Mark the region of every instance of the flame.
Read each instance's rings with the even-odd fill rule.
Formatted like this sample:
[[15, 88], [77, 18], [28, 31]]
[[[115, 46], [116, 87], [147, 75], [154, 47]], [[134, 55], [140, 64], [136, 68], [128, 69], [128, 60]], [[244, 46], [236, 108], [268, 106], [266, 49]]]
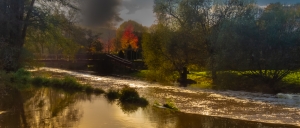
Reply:
[[138, 37], [133, 33], [133, 29], [135, 29], [131, 26], [133, 25], [129, 25], [125, 30], [121, 39], [122, 48], [125, 49], [127, 49], [130, 45], [131, 47], [131, 48], [135, 50], [138, 49]]

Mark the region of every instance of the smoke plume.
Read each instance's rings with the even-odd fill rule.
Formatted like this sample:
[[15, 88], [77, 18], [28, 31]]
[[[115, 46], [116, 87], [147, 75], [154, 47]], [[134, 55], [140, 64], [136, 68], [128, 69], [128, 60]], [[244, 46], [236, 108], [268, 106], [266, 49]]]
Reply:
[[121, 4], [121, 0], [84, 0], [83, 2], [82, 0], [81, 6], [83, 21], [86, 25], [91, 26], [104, 26], [111, 25], [117, 22], [122, 20], [119, 15], [119, 7]]

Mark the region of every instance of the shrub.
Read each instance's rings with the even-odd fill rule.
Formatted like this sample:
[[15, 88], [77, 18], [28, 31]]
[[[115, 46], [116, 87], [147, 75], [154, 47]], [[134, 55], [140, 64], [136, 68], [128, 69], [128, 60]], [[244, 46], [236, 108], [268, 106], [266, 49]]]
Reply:
[[119, 98], [120, 96], [120, 94], [118, 90], [109, 89], [107, 93], [105, 95], [106, 98], [107, 96], [108, 100], [112, 101]]
[[11, 79], [11, 82], [16, 83], [27, 84], [30, 80], [31, 75], [30, 72], [27, 71], [23, 69], [19, 69], [18, 71], [14, 73]]
[[99, 88], [94, 88], [94, 93], [97, 95], [104, 93], [105, 93], [105, 91]]
[[178, 109], [173, 102], [169, 101], [167, 101], [164, 105], [163, 103], [163, 107], [167, 108], [178, 111]]
[[140, 97], [139, 100], [139, 104], [143, 107], [147, 106], [149, 103], [150, 102], [146, 101], [148, 100], [143, 97]]
[[51, 81], [47, 78], [43, 77], [38, 77], [40, 76], [32, 78], [31, 83], [35, 86], [50, 86]]
[[121, 91], [120, 100], [122, 102], [127, 102], [132, 103], [137, 102], [138, 99], [139, 101], [139, 95], [137, 91], [133, 88], [128, 87], [124, 87]]
[[94, 89], [90, 86], [86, 86], [85, 88], [85, 92], [88, 93], [93, 93]]
[[63, 88], [73, 90], [83, 90], [84, 88], [81, 84], [76, 81], [76, 79], [68, 76], [66, 77], [64, 77], [63, 82]]
[[29, 87], [30, 79], [31, 81], [31, 76], [30, 72], [27, 71], [21, 68], [21, 70], [20, 68], [17, 72], [13, 73], [12, 74], [10, 78], [10, 82], [15, 84], [12, 85], [19, 89], [29, 88], [27, 87]]
[[62, 86], [63, 86], [63, 81], [59, 79], [55, 78], [50, 81], [50, 85], [53, 87], [58, 88]]
[[119, 99], [121, 103], [131, 103], [143, 106], [147, 106], [148, 105], [148, 101], [144, 98], [139, 96], [138, 91], [137, 93], [136, 89], [128, 87], [124, 87], [121, 91], [120, 99]]

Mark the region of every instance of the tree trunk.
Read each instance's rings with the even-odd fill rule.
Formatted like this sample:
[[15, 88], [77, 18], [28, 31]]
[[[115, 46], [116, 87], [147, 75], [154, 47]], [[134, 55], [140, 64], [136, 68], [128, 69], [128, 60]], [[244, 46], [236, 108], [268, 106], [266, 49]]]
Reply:
[[188, 72], [186, 67], [184, 67], [183, 67], [181, 72], [180, 70], [180, 77], [178, 81], [179, 81], [180, 85], [186, 87], [188, 83], [187, 82], [187, 76]]
[[5, 38], [5, 42], [3, 43], [8, 44], [2, 48], [0, 49], [1, 51], [0, 56], [1, 64], [3, 69], [9, 72], [11, 71], [15, 71], [19, 68], [21, 67], [21, 56], [23, 48], [24, 42], [25, 44], [25, 39], [29, 20], [33, 9], [33, 6], [36, 0], [32, 0], [29, 6], [29, 7], [25, 20], [24, 19], [25, 5], [24, 0], [10, 0], [6, 6], [5, 6], [9, 13], [10, 13], [7, 18], [8, 23], [8, 27], [7, 32], [8, 34]]

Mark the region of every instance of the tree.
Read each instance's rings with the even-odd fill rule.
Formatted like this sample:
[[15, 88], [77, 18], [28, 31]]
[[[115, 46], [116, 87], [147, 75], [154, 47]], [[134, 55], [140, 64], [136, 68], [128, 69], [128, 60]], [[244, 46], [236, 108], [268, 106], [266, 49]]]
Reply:
[[100, 34], [96, 34], [94, 35], [90, 29], [87, 33], [88, 38], [87, 39], [88, 47], [87, 45], [88, 50], [86, 50], [90, 53], [98, 53], [102, 52], [103, 48], [103, 45], [100, 40], [99, 35]]
[[203, 64], [203, 59], [199, 58], [198, 54], [201, 54], [202, 50], [198, 49], [200, 47], [200, 43], [195, 40], [197, 38], [193, 31], [189, 31], [185, 29], [175, 31], [166, 26], [162, 24], [160, 24], [152, 27], [149, 33], [145, 33], [143, 37], [142, 43], [143, 49], [143, 54], [145, 62], [149, 69], [165, 77], [157, 76], [160, 78], [165, 78], [171, 76], [175, 74], [175, 78], [177, 77], [179, 82], [183, 85], [185, 85], [187, 81], [187, 67], [193, 65], [197, 65], [201, 63]]
[[122, 49], [126, 49], [130, 47], [131, 48], [134, 50], [136, 50], [138, 47], [138, 38], [133, 32], [133, 28], [130, 24], [125, 30], [121, 39]]
[[169, 45], [161, 46], [165, 49], [171, 49], [166, 53], [159, 55], [162, 56], [166, 56], [171, 63], [171, 67], [175, 67], [176, 71], [180, 74], [180, 79], [184, 84], [186, 73], [185, 75], [187, 66], [196, 65], [202, 67], [206, 66], [208, 64], [213, 73], [213, 78], [216, 71], [214, 64], [215, 64], [215, 57], [214, 38], [213, 31], [214, 33], [218, 32], [219, 25], [223, 20], [235, 17], [247, 11], [249, 5], [249, 9], [252, 3], [252, 2], [248, 0], [221, 0], [217, 1], [201, 0], [155, 0], [154, 12], [156, 13], [158, 20], [159, 24], [166, 27], [171, 34], [171, 38], [168, 42]]
[[124, 49], [124, 47], [122, 47], [122, 43], [121, 41], [123, 36], [125, 32], [125, 31], [129, 32], [130, 29], [131, 33], [135, 35], [136, 37], [137, 35], [138, 40], [137, 45], [138, 47], [141, 43], [140, 42], [142, 35], [142, 33], [146, 31], [146, 27], [145, 27], [138, 23], [134, 21], [130, 20], [123, 22], [116, 31], [116, 38], [114, 46], [115, 46], [115, 50], [118, 51]]
[[[59, 12], [57, 12], [53, 14], [49, 14], [43, 18], [44, 23], [38, 27], [34, 25], [28, 27], [27, 35], [26, 37], [26, 41], [24, 45], [24, 48], [29, 49], [32, 53], [44, 55], [45, 54], [63, 54], [66, 56], [74, 56], [78, 50], [81, 42], [85, 35], [85, 33], [79, 33], [84, 35], [75, 35], [74, 36], [74, 32], [83, 31], [85, 30], [80, 29], [76, 29], [76, 26], [75, 26], [69, 22], [67, 18], [63, 14], [59, 14]], [[79, 37], [81, 36], [81, 40]]]
[[[7, 71], [13, 71], [17, 70], [20, 66], [20, 57], [24, 43], [25, 43], [25, 39], [27, 32], [28, 26], [30, 25], [31, 19], [34, 14], [36, 0], [2, 0], [0, 3], [1, 8], [0, 13], [1, 14], [0, 19], [0, 23], [4, 25], [0, 28], [1, 30], [0, 37], [3, 38], [1, 44], [4, 48], [1, 49], [0, 58], [3, 67], [1, 67]], [[60, 3], [68, 7], [72, 7], [68, 0], [51, 0], [51, 2], [55, 2]]]
[[265, 81], [268, 85], [272, 86], [294, 70], [299, 68], [299, 30], [299, 12], [295, 11], [295, 6], [288, 7], [276, 2], [275, 4], [270, 4], [258, 18], [254, 15], [247, 15], [229, 21], [223, 22], [221, 31], [216, 42], [216, 46], [218, 47], [217, 54], [217, 66], [219, 70], [229, 70], [240, 71], [241, 74], [247, 75], [253, 77], [257, 77]]

